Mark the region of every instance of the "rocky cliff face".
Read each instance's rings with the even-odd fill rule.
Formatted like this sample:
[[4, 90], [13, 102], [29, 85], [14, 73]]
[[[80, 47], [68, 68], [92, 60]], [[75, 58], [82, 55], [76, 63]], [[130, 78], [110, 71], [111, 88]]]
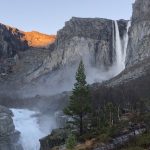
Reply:
[[138, 62], [148, 58], [150, 55], [150, 18], [150, 1], [148, 0], [136, 0], [134, 4], [133, 3], [133, 8], [132, 23], [129, 34], [129, 40], [127, 54], [126, 61], [126, 65], [127, 67], [135, 64], [138, 63]]
[[56, 36], [54, 35], [48, 35], [44, 34], [34, 31], [30, 32], [24, 32], [24, 37], [26, 41], [27, 41], [29, 46], [31, 47], [44, 48], [48, 48], [49, 45], [55, 42]]
[[19, 143], [19, 138], [20, 134], [19, 132], [15, 130], [15, 126], [14, 126], [12, 118], [13, 114], [12, 111], [11, 111], [5, 107], [1, 106], [0, 107], [0, 150], [23, 150], [20, 144]]
[[4, 25], [0, 23], [0, 59], [5, 58], [11, 58], [17, 54], [19, 50], [20, 51], [23, 51], [29, 48], [30, 47], [45, 48], [50, 44], [51, 44], [55, 41], [56, 37], [55, 35], [48, 35], [40, 33], [35, 31], [31, 32], [25, 32], [21, 31], [16, 28], [13, 28], [9, 26]]
[[[91, 65], [100, 68], [104, 67], [105, 69], [109, 67], [114, 63], [115, 59], [115, 53], [114, 36], [115, 32], [114, 21], [105, 19], [101, 19], [97, 18], [93, 19], [87, 18], [77, 18], [73, 17], [70, 21], [66, 22], [65, 27], [61, 30], [58, 32], [57, 39], [55, 43], [55, 48], [53, 53], [51, 53], [51, 57], [53, 64], [53, 66], [69, 64], [73, 64], [82, 58]], [[121, 34], [122, 36], [126, 29], [126, 21], [118, 22], [120, 28], [123, 26]]]
[[19, 31], [18, 29], [9, 27], [2, 24], [0, 24], [0, 77], [2, 73], [3, 74], [8, 74], [12, 72], [12, 66], [15, 65], [15, 62], [18, 56], [17, 55], [19, 51], [23, 51], [27, 49], [28, 47], [27, 41], [24, 39], [24, 35], [23, 32]]
[[6, 26], [2, 24], [0, 24], [0, 59], [2, 62], [2, 58], [10, 58], [16, 55], [18, 51], [22, 51], [28, 48], [28, 46], [27, 41], [24, 40], [24, 36], [23, 32], [22, 32], [15, 28], [12, 28], [8, 26]]
[[127, 51], [126, 60], [126, 69], [118, 76], [109, 81], [108, 80], [108, 85], [111, 86], [115, 86], [121, 84], [128, 84], [130, 80], [131, 81], [136, 80], [138, 81], [139, 78], [143, 78], [149, 74], [150, 62], [149, 60], [150, 56], [150, 11], [150, 1], [148, 0], [136, 0], [134, 4], [133, 5], [133, 12], [131, 20], [131, 26], [129, 30], [129, 38]]
[[[17, 61], [21, 60], [20, 59], [20, 53], [26, 51], [30, 48], [39, 49], [37, 48], [44, 49], [48, 49], [49, 45], [53, 43], [55, 41], [56, 37], [57, 36], [51, 35], [46, 35], [35, 31], [31, 32], [24, 32], [19, 30], [15, 28], [10, 27], [2, 24], [0, 24], [0, 78], [9, 74], [13, 72], [13, 67], [16, 66], [17, 66]], [[35, 55], [36, 57], [36, 54]], [[38, 64], [37, 65], [38, 67]]]
[[[65, 27], [58, 32], [56, 41], [55, 42], [52, 46], [50, 50], [50, 54], [39, 69], [34, 72], [28, 77], [29, 81], [38, 77], [43, 71], [41, 70], [44, 70], [48, 72], [59, 70], [65, 70], [67, 66], [66, 71], [62, 71], [56, 74], [62, 73], [61, 77], [63, 81], [63, 77], [68, 75], [68, 73], [66, 72], [73, 72], [73, 74], [69, 76], [74, 76], [74, 72], [77, 65], [81, 58], [83, 59], [88, 72], [89, 70], [94, 68], [98, 70], [99, 71], [107, 71], [116, 62], [116, 56], [115, 29], [115, 24], [113, 20], [94, 18], [95, 19], [89, 18], [77, 18], [73, 17], [70, 21], [66, 22]], [[122, 40], [126, 31], [127, 23], [127, 21], [123, 20], [119, 20], [118, 22], [118, 26], [120, 30], [120, 36]], [[70, 67], [70, 71], [67, 71]], [[58, 79], [54, 79], [56, 80], [60, 80], [60, 78]], [[65, 73], [65, 75], [62, 74]], [[71, 69], [74, 68], [73, 70]]]
[[[73, 71], [76, 70], [71, 68], [76, 68], [76, 66], [82, 57], [87, 68], [91, 67], [107, 69], [115, 62], [115, 52], [114, 37], [114, 23], [112, 20], [102, 19], [94, 18], [96, 19], [80, 18], [72, 18], [70, 21], [66, 22], [65, 27], [58, 32], [56, 41], [53, 45], [51, 50], [50, 48], [50, 55], [44, 60], [42, 65], [35, 71], [30, 74], [27, 78], [30, 81], [38, 77], [44, 73], [45, 72], [58, 71], [58, 73], [56, 74], [62, 74], [61, 77], [68, 76], [68, 72], [75, 72]], [[65, 67], [67, 67], [66, 71], [59, 71], [60, 70], [65, 70]], [[60, 76], [59, 75], [58, 79], [54, 79], [56, 80], [60, 80]], [[71, 75], [69, 76], [74, 76], [74, 73]], [[123, 22], [124, 25], [127, 22]], [[125, 27], [124, 30], [126, 30]]]

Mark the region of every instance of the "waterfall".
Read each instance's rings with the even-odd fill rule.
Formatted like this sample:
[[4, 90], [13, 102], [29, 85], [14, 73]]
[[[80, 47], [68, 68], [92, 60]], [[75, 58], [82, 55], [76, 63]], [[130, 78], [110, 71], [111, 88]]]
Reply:
[[125, 65], [126, 53], [128, 44], [129, 36], [128, 35], [129, 29], [131, 25], [131, 21], [128, 21], [127, 26], [127, 31], [124, 36], [124, 48], [123, 57], [124, 67], [125, 69]]
[[116, 58], [116, 64], [115, 62], [116, 70], [117, 74], [118, 74], [125, 69], [125, 63], [126, 53], [128, 42], [128, 34], [129, 28], [131, 24], [130, 20], [127, 25], [127, 29], [123, 39], [124, 41], [123, 43], [121, 37], [120, 39], [120, 34], [119, 30], [118, 23], [119, 22], [115, 21], [115, 42]]
[[120, 36], [119, 29], [117, 21], [115, 21], [115, 39], [116, 53], [116, 65], [117, 69], [116, 67], [118, 73], [120, 73], [124, 68], [123, 55], [122, 44]]

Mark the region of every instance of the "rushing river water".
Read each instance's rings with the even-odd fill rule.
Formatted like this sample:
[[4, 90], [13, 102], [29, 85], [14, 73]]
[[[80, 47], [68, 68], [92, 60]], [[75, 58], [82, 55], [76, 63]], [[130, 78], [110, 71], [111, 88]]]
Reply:
[[[51, 123], [47, 121], [42, 120], [42, 124], [39, 124], [39, 120], [37, 116], [40, 113], [24, 109], [11, 109], [13, 112], [14, 116], [13, 118], [15, 126], [16, 129], [21, 132], [21, 134], [20, 141], [22, 145], [24, 150], [39, 150], [40, 146], [39, 139], [49, 134], [50, 130], [51, 130], [55, 127], [54, 120], [51, 118], [48, 119], [51, 120]], [[46, 117], [45, 120], [48, 120]]]

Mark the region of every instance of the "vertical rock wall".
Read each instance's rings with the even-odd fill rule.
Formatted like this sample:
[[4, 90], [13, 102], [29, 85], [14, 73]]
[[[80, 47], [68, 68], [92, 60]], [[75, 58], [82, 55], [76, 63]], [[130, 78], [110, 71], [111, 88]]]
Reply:
[[126, 63], [126, 67], [131, 66], [137, 63], [150, 57], [150, 20], [150, 1], [148, 0], [136, 0], [134, 4], [133, 5], [133, 9], [132, 22], [131, 27], [129, 31], [129, 40], [127, 52]]

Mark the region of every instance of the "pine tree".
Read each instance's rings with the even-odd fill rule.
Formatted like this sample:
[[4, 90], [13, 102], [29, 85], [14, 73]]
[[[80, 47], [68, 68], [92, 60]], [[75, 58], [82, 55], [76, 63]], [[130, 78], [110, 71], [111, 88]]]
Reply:
[[84, 134], [83, 133], [83, 128], [87, 129], [87, 123], [85, 123], [86, 118], [88, 118], [88, 115], [91, 111], [91, 105], [90, 101], [89, 90], [86, 80], [85, 70], [84, 65], [82, 59], [79, 65], [78, 69], [76, 73], [76, 83], [74, 84], [74, 88], [72, 92], [72, 96], [71, 94], [70, 99], [68, 106], [64, 109], [64, 113], [72, 118], [73, 121], [71, 123], [79, 129], [80, 135]]

